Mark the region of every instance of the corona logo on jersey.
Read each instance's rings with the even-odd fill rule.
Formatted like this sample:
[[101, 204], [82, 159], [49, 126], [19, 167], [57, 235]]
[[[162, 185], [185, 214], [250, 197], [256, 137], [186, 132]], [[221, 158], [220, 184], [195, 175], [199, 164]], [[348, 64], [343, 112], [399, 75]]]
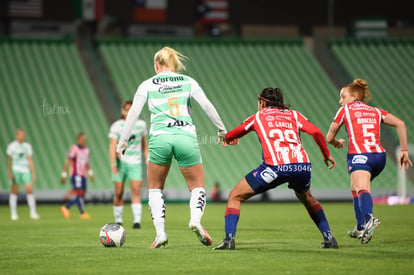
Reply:
[[156, 85], [159, 85], [166, 82], [172, 82], [183, 81], [185, 80], [183, 76], [167, 76], [165, 77], [160, 77], [154, 78], [152, 82]]

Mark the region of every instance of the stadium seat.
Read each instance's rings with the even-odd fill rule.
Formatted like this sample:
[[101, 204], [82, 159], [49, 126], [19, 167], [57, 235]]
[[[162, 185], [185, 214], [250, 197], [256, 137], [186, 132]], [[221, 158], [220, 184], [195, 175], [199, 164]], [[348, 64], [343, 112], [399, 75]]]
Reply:
[[38, 40], [16, 39], [1, 39], [0, 44], [0, 89], [2, 106], [0, 113], [2, 120], [0, 127], [0, 138], [2, 142], [3, 157], [0, 158], [0, 185], [3, 190], [9, 190], [7, 168], [6, 145], [13, 140], [16, 129], [21, 128], [26, 130], [26, 140], [32, 144], [34, 152], [34, 160], [37, 173], [37, 180], [34, 191], [57, 190], [70, 189], [69, 181], [64, 187], [60, 182], [60, 177], [69, 146], [76, 143], [76, 137], [79, 132], [86, 133], [87, 143], [91, 149], [91, 164], [95, 174], [95, 182], [90, 182], [88, 189], [95, 190], [112, 188], [107, 154], [108, 146], [107, 132], [109, 126], [75, 45], [72, 40]]

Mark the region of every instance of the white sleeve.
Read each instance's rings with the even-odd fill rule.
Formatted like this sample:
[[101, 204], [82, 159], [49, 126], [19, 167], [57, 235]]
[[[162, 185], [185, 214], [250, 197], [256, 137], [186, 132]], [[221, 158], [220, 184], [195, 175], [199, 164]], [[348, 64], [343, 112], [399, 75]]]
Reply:
[[146, 136], [148, 135], [147, 126], [145, 121], [143, 121], [144, 130], [143, 135]]
[[12, 143], [8, 145], [7, 150], [7, 154], [8, 156], [12, 156], [13, 152]]
[[115, 122], [111, 125], [110, 130], [108, 136], [111, 139], [118, 139], [118, 135], [119, 127], [118, 121]]
[[28, 156], [32, 156], [33, 154], [33, 150], [31, 144], [28, 143], [27, 145], [28, 149]]
[[123, 130], [120, 139], [123, 140], [127, 141], [128, 140], [130, 136], [134, 126], [146, 102], [146, 98], [142, 96], [143, 95], [137, 93], [135, 97], [134, 98], [133, 103], [131, 107], [127, 116]]
[[213, 123], [218, 129], [220, 134], [224, 134], [226, 133], [226, 129], [217, 111], [213, 105], [206, 96], [202, 89], [199, 90], [195, 92], [194, 92], [192, 96], [194, 99], [200, 106]]

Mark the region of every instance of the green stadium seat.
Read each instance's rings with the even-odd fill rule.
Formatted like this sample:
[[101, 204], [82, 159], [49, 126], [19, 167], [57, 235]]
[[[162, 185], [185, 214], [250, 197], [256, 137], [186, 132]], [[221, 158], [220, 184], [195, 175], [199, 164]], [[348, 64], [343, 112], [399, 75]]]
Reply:
[[4, 155], [0, 159], [0, 188], [9, 191], [8, 182], [6, 148], [7, 144], [13, 140], [16, 129], [21, 128], [26, 130], [26, 140], [32, 144], [34, 152], [34, 161], [37, 173], [37, 180], [34, 191], [62, 190], [71, 188], [69, 181], [64, 187], [60, 182], [60, 177], [66, 155], [70, 145], [76, 143], [76, 137], [79, 132], [84, 132], [87, 136], [87, 142], [91, 150], [91, 165], [95, 172], [95, 182], [89, 182], [87, 190], [99, 190], [112, 188], [108, 161], [106, 157], [108, 148], [107, 133], [109, 126], [75, 45], [72, 40], [37, 40], [15, 39], [1, 39], [0, 44], [0, 89], [2, 106], [0, 113], [2, 120], [0, 127], [0, 138]]

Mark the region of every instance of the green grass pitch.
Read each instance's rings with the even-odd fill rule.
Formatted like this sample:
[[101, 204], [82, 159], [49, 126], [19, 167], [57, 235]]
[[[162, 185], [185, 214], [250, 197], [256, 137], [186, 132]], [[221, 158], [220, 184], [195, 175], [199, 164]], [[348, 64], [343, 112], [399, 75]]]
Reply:
[[[155, 235], [147, 204], [143, 208], [142, 230], [132, 230], [131, 211], [127, 204], [124, 211], [124, 224], [127, 234], [126, 242], [122, 248], [104, 248], [99, 240], [99, 230], [104, 224], [113, 221], [112, 206], [108, 204], [97, 205], [87, 204], [85, 209], [92, 216], [92, 220], [81, 220], [76, 208], [71, 209], [71, 218], [65, 221], [57, 205], [39, 205], [37, 209], [42, 218], [36, 221], [30, 220], [27, 207], [23, 205], [18, 206], [20, 221], [11, 222], [7, 205], [0, 205], [0, 230], [2, 238], [0, 245], [0, 274], [212, 274], [411, 274], [414, 269], [414, 205], [395, 206], [375, 205], [373, 209], [382, 222], [369, 245], [361, 245], [358, 240], [348, 238], [346, 232], [354, 226], [352, 203], [322, 203], [334, 234], [340, 246], [338, 250], [319, 248], [322, 237], [300, 203], [243, 203], [236, 241], [236, 251], [212, 251], [211, 247], [204, 247], [187, 227], [189, 216], [188, 204], [167, 203], [167, 231], [169, 238], [169, 246], [159, 249], [149, 249]], [[225, 203], [209, 203], [202, 222], [213, 238], [213, 246], [219, 243], [223, 237]]]

